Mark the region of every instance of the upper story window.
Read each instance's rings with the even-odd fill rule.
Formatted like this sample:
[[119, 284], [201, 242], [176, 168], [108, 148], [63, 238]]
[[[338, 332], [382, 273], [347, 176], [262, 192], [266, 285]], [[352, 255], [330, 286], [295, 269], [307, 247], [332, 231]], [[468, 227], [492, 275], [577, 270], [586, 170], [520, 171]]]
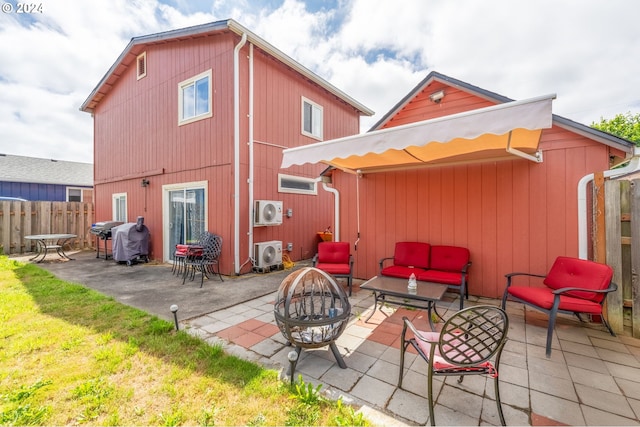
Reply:
[[127, 193], [116, 193], [112, 195], [112, 213], [113, 211], [112, 220], [117, 221], [127, 222]]
[[181, 125], [212, 116], [212, 95], [211, 83], [212, 71], [210, 70], [179, 83], [178, 94], [179, 100], [178, 104], [179, 112], [178, 124]]
[[319, 140], [323, 140], [323, 107], [303, 97], [302, 100], [302, 134]]
[[137, 56], [137, 78], [138, 80], [146, 76], [147, 68], [146, 55], [146, 51], [141, 54]]

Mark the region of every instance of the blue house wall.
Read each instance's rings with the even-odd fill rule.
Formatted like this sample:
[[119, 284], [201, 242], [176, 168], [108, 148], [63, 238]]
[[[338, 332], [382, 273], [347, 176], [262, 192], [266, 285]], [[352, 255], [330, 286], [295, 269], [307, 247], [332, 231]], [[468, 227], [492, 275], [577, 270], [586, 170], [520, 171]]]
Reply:
[[90, 188], [92, 187], [72, 186], [53, 184], [42, 184], [32, 183], [14, 182], [0, 181], [0, 196], [13, 197], [17, 197], [32, 201], [66, 201], [66, 190], [68, 187], [77, 188]]

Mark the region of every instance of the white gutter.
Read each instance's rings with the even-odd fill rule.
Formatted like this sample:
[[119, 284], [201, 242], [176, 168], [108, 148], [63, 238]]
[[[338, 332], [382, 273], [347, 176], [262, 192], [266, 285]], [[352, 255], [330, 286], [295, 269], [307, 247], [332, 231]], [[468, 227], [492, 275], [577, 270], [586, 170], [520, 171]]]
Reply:
[[240, 232], [240, 200], [239, 196], [240, 190], [240, 123], [239, 78], [239, 52], [246, 42], [248, 36], [244, 33], [241, 39], [234, 49], [234, 270], [236, 275], [239, 275], [240, 269], [240, 256], [239, 252], [240, 238], [239, 234]]
[[364, 115], [368, 116], [372, 116], [374, 112], [345, 93], [300, 64], [251, 31], [232, 19], [228, 19], [227, 24], [228, 28], [236, 34], [248, 37], [249, 42], [253, 44], [257, 47], [280, 61], [297, 72], [347, 103]]
[[[589, 182], [593, 181], [594, 177], [593, 172], [581, 178], [578, 184], [578, 230], [579, 258], [584, 259], [588, 259], [588, 240], [587, 211], [587, 186]], [[607, 170], [603, 172], [605, 178], [615, 177], [640, 170], [640, 149], [634, 146], [633, 156], [627, 166], [617, 169]]]
[[[340, 241], [340, 217], [339, 213], [340, 205], [340, 195], [337, 189], [328, 186], [326, 183], [322, 182], [323, 189], [328, 192], [334, 194], [335, 203], [334, 204], [334, 229], [333, 233], [334, 241]], [[322, 178], [318, 178], [318, 182], [320, 182]]]

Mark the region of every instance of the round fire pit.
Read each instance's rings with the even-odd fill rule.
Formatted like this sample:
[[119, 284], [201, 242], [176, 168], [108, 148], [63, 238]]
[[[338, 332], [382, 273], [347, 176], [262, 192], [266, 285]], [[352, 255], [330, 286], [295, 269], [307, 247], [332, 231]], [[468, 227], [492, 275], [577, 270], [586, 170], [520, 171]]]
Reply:
[[[346, 366], [335, 344], [335, 340], [341, 335], [346, 327], [350, 316], [351, 306], [346, 293], [329, 274], [316, 268], [308, 267], [294, 272], [287, 276], [280, 285], [274, 307], [275, 320], [284, 337], [295, 347], [298, 355], [302, 348], [315, 348], [330, 346], [334, 356], [339, 366], [344, 369]], [[292, 363], [291, 376], [295, 367]]]

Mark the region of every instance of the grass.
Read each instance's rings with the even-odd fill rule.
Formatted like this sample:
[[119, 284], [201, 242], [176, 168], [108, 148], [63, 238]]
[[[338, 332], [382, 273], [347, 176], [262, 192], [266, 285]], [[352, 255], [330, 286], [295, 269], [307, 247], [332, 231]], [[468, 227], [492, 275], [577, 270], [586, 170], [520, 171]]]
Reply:
[[319, 398], [319, 388], [299, 381], [293, 388], [279, 380], [277, 372], [226, 354], [220, 346], [213, 346], [182, 331], [176, 332], [172, 324], [139, 310], [121, 304], [111, 298], [79, 285], [61, 281], [50, 273], [31, 264], [24, 264], [0, 255], [0, 411], [0, 425], [164, 425], [366, 425], [367, 421], [351, 407]]

